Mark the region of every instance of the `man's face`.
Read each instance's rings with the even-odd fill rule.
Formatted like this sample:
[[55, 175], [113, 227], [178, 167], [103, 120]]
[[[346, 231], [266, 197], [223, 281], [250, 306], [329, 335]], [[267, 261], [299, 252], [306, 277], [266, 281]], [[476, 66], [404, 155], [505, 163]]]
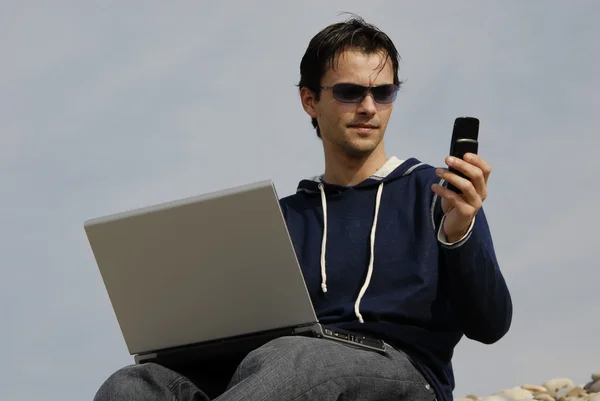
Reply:
[[[377, 104], [370, 93], [359, 103], [345, 103], [335, 100], [331, 89], [322, 89], [320, 99], [316, 101], [312, 92], [306, 89], [302, 94], [303, 106], [310, 116], [317, 119], [320, 129], [323, 142], [326, 150], [333, 148], [337, 151], [341, 151], [351, 157], [361, 157], [371, 153], [379, 147], [383, 148], [382, 140], [393, 108], [392, 104]], [[374, 86], [386, 84], [393, 84], [394, 79], [392, 63], [389, 59], [382, 69], [385, 56], [382, 52], [367, 54], [354, 50], [347, 50], [339, 54], [333, 65], [336, 68], [329, 68], [323, 76], [321, 86], [332, 86], [339, 83], [351, 83], [366, 86]]]

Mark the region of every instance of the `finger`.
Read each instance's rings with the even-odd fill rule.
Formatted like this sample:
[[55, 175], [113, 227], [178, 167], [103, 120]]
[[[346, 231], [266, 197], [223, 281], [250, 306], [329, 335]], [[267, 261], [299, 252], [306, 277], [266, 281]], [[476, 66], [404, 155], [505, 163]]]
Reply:
[[471, 164], [476, 166], [480, 168], [483, 174], [486, 184], [487, 182], [492, 170], [491, 165], [484, 159], [479, 155], [472, 153], [466, 153], [464, 156], [464, 160]]
[[438, 184], [432, 184], [432, 191], [442, 198], [448, 201], [461, 215], [468, 216], [472, 215], [476, 209], [471, 205], [465, 201], [463, 197], [455, 192]]
[[[447, 181], [448, 183], [452, 184], [462, 192], [462, 199], [472, 206], [472, 207], [479, 208], [482, 202], [482, 198], [481, 197], [475, 188], [472, 182], [468, 179], [460, 176], [455, 173], [445, 169], [436, 169], [436, 174], [440, 177]], [[448, 190], [453, 193], [455, 191]], [[461, 196], [457, 194], [459, 197]]]
[[[475, 189], [481, 199], [485, 200], [487, 196], [487, 180], [483, 171], [478, 165], [471, 164], [470, 161], [466, 161], [453, 157], [448, 157], [446, 161], [449, 166], [464, 174], [468, 177]], [[464, 156], [468, 158], [468, 156]]]

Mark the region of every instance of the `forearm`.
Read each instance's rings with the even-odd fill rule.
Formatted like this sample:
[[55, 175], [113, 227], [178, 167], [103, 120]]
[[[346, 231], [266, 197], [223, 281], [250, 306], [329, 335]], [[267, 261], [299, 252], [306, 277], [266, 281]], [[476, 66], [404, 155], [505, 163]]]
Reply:
[[458, 319], [465, 334], [468, 338], [488, 344], [498, 341], [509, 329], [512, 319], [512, 300], [504, 278], [499, 268], [487, 222], [483, 210], [480, 210], [468, 235], [461, 242], [454, 244], [440, 243], [444, 273], [447, 278], [450, 303], [452, 308]]

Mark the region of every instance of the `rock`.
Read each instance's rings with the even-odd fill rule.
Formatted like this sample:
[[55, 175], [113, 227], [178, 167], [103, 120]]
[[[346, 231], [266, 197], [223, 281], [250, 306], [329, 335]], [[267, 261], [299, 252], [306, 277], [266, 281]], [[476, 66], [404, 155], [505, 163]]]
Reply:
[[562, 398], [566, 398], [572, 389], [573, 388], [562, 388], [556, 393], [555, 398], [558, 400]]
[[575, 387], [567, 393], [566, 397], [569, 398], [579, 398], [585, 395], [585, 390], [581, 387]]
[[547, 392], [547, 389], [544, 387], [538, 385], [526, 384], [527, 385], [522, 385], [521, 388], [528, 390], [534, 393], [539, 392]]
[[555, 378], [548, 381], [542, 385], [548, 390], [548, 392], [552, 395], [556, 396], [558, 392], [562, 390], [567, 389], [572, 390], [575, 386], [573, 381], [567, 378]]
[[554, 378], [547, 381], [541, 386], [532, 384], [526, 384], [502, 390], [490, 395], [482, 397], [472, 394], [462, 398], [455, 399], [454, 401], [600, 401], [600, 372], [596, 372], [591, 375], [592, 381], [584, 385], [575, 385], [571, 379], [567, 378]]
[[555, 398], [550, 395], [546, 392], [537, 392], [539, 393], [534, 393], [534, 399], [541, 401], [556, 401]]
[[489, 396], [483, 398], [482, 401], [511, 401], [507, 396], [499, 395], [501, 394], [498, 394]]
[[501, 395], [505, 395], [516, 401], [528, 400], [532, 400], [533, 398], [533, 394], [531, 391], [524, 389], [520, 387], [513, 387], [515, 388], [507, 389], [503, 390], [500, 394]]
[[595, 381], [597, 382], [592, 382], [590, 386], [586, 389], [587, 392], [592, 393], [600, 393], [600, 381]]

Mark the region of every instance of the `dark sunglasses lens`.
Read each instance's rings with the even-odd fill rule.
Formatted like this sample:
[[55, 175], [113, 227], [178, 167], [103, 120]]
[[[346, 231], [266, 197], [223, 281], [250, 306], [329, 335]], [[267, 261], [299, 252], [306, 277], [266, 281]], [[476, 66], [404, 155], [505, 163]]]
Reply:
[[362, 86], [353, 84], [335, 84], [332, 89], [334, 98], [341, 102], [349, 103], [353, 103], [359, 101], [364, 97], [366, 92], [366, 88]]
[[383, 85], [372, 88], [372, 92], [374, 100], [378, 103], [386, 104], [391, 103], [395, 100], [397, 93], [397, 89], [395, 85], [391, 84], [387, 85]]
[[[361, 102], [366, 95], [368, 88], [360, 85], [352, 84], [335, 84], [332, 89], [334, 98], [340, 102], [353, 103]], [[382, 103], [384, 104], [391, 103], [395, 100], [397, 93], [397, 87], [393, 84], [384, 85], [373, 87], [371, 90], [374, 100], [378, 103]]]

